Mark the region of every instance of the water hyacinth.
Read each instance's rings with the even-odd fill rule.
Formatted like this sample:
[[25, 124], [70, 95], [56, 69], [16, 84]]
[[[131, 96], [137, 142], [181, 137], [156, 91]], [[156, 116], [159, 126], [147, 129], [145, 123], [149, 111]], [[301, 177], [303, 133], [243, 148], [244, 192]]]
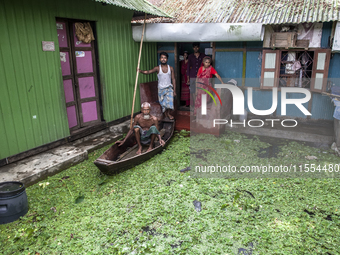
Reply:
[[[340, 241], [340, 208], [338, 200], [340, 181], [336, 178], [277, 178], [268, 178], [264, 175], [258, 178], [193, 178], [194, 170], [179, 172], [190, 165], [191, 154], [212, 160], [220, 160], [222, 155], [223, 161], [235, 166], [268, 164], [279, 165], [293, 164], [297, 165], [314, 164], [320, 165], [339, 164], [339, 158], [332, 151], [310, 147], [299, 142], [283, 141], [275, 145], [258, 137], [247, 136], [236, 133], [229, 133], [218, 138], [207, 135], [186, 137], [183, 132], [175, 135], [171, 142], [164, 152], [143, 163], [115, 176], [103, 176], [92, 162], [105, 151], [107, 147], [89, 154], [89, 159], [60, 173], [26, 189], [30, 210], [22, 219], [5, 225], [0, 225], [1, 253], [6, 254], [173, 254], [237, 254], [241, 251], [256, 254], [338, 254], [338, 245]], [[194, 208], [198, 200], [201, 204], [200, 213]], [[219, 148], [221, 155], [215, 155], [214, 148]], [[198, 147], [190, 149], [192, 142], [196, 143]], [[309, 160], [307, 156], [318, 157]]]

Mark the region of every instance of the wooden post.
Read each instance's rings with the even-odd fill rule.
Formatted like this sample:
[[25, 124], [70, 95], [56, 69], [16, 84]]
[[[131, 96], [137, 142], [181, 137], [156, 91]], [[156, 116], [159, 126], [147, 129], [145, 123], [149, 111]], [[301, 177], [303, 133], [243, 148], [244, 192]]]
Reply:
[[147, 14], [145, 12], [145, 16], [144, 21], [142, 34], [140, 46], [139, 55], [138, 59], [137, 72], [136, 76], [134, 92], [132, 108], [131, 112], [130, 129], [132, 129], [133, 117], [135, 101], [137, 85], [138, 83], [139, 72], [138, 70], [140, 66], [141, 53], [142, 49], [144, 33], [145, 29], [145, 25], [146, 19]]
[[174, 109], [173, 114], [175, 114], [175, 111], [179, 110], [180, 106], [180, 96], [178, 96], [181, 92], [181, 87], [180, 80], [181, 79], [177, 78], [181, 76], [179, 75], [178, 74], [179, 71], [180, 73], [181, 67], [178, 60], [178, 46], [176, 41], [174, 44], [174, 56], [175, 64], [174, 68], [176, 84], [176, 95], [177, 93], [176, 102], [174, 99]]

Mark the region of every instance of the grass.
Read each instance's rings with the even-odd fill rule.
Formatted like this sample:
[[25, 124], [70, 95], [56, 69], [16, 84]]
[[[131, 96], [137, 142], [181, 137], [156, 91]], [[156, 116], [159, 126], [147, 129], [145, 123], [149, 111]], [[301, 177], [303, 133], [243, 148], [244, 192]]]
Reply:
[[[239, 252], [252, 250], [253, 254], [339, 254], [340, 232], [339, 195], [340, 181], [336, 178], [319, 179], [305, 178], [192, 178], [194, 172], [179, 173], [190, 164], [190, 139], [181, 133], [175, 136], [165, 151], [146, 162], [115, 176], [104, 176], [92, 163], [107, 147], [90, 154], [88, 160], [26, 189], [30, 208], [29, 212], [18, 221], [0, 226], [1, 254], [238, 254]], [[313, 163], [320, 165], [339, 164], [339, 158], [331, 152], [309, 147], [299, 143], [291, 142], [280, 145], [276, 157], [266, 158], [261, 157], [261, 151], [271, 146], [256, 137], [251, 138], [235, 133], [231, 133], [217, 140], [208, 134], [190, 138], [200, 149], [215, 148], [227, 163], [237, 166], [255, 164], [294, 164], [301, 165]], [[197, 212], [193, 203], [194, 199], [202, 203], [202, 211]], [[305, 159], [314, 155], [316, 159]]]

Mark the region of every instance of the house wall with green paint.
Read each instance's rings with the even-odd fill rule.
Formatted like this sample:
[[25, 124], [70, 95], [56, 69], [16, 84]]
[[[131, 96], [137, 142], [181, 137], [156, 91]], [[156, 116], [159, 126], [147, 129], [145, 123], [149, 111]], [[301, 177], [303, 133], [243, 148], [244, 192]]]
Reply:
[[[98, 48], [99, 72], [102, 91], [102, 104], [104, 121], [108, 122], [130, 114], [134, 89], [139, 49], [139, 43], [132, 41], [131, 20], [134, 11], [110, 5], [105, 5], [89, 0], [73, 0], [49, 1], [37, 0], [21, 1], [1, 0], [0, 5], [0, 31], [1, 35], [0, 54], [0, 159], [70, 136], [67, 117], [60, 62], [60, 57], [56, 24], [56, 18], [64, 18], [94, 21], [96, 28], [96, 41]], [[155, 43], [144, 43], [141, 59], [141, 69], [148, 69], [157, 65], [157, 48]], [[55, 51], [42, 51], [42, 41], [53, 41], [55, 45]], [[141, 75], [138, 82], [146, 82], [156, 79], [155, 75]], [[140, 104], [139, 93], [137, 93], [135, 108], [135, 112], [139, 111]]]

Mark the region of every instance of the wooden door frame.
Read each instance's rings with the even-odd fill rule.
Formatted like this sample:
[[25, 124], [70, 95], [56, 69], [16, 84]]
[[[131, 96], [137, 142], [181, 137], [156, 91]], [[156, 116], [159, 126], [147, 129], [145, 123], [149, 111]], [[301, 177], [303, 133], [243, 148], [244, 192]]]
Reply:
[[[68, 109], [67, 108], [74, 105], [76, 113], [77, 125], [73, 127], [69, 128], [70, 132], [77, 130], [81, 127], [80, 124], [80, 119], [78, 107], [77, 96], [75, 83], [74, 68], [72, 59], [71, 40], [70, 41], [69, 21], [68, 19], [56, 18], [56, 23], [61, 22], [65, 23], [67, 35], [67, 39], [68, 47], [59, 47], [59, 54], [60, 56], [60, 52], [68, 52], [69, 56], [69, 61], [71, 74], [66, 76], [62, 75], [63, 81], [63, 85], [64, 87], [64, 80], [68, 80], [71, 79], [72, 83], [72, 88], [74, 100], [71, 102], [66, 102], [66, 100], [65, 99], [66, 110]], [[63, 92], [63, 93], [65, 97], [65, 92], [63, 87]]]
[[[69, 47], [68, 52], [69, 52], [71, 73], [73, 85], [73, 90], [76, 103], [77, 126], [70, 128], [71, 133], [72, 132], [81, 128], [98, 124], [103, 121], [102, 102], [102, 97], [101, 99], [102, 92], [99, 80], [98, 50], [97, 48], [98, 46], [95, 40], [91, 42], [91, 47], [75, 47], [73, 32], [73, 24], [77, 22], [89, 22], [92, 28], [95, 38], [97, 37], [96, 32], [96, 26], [95, 21], [78, 19], [74, 19], [62, 18], [56, 17], [56, 22], [65, 22], [67, 26], [68, 43]], [[91, 51], [92, 57], [92, 63], [93, 71], [92, 73], [80, 74], [76, 73], [77, 69], [76, 57], [72, 55], [74, 55], [76, 51]], [[95, 97], [81, 99], [80, 94], [78, 78], [87, 77], [91, 77], [94, 76]], [[90, 101], [96, 101], [97, 105], [97, 120], [91, 121], [84, 123], [83, 118], [81, 103], [89, 102]]]

